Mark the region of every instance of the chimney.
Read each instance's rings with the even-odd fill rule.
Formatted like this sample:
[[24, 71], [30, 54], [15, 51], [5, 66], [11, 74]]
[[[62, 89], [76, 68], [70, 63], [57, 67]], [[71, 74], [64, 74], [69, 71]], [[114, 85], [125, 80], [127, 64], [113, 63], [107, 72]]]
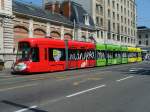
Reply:
[[51, 11], [53, 14], [55, 11], [55, 4], [53, 2], [49, 2], [45, 4], [45, 10]]
[[61, 11], [60, 7], [61, 5], [59, 1], [56, 1], [55, 6], [55, 11], [56, 13], [60, 13]]
[[68, 1], [64, 1], [62, 4], [62, 12], [64, 16], [70, 19], [71, 15], [71, 1], [69, 0]]

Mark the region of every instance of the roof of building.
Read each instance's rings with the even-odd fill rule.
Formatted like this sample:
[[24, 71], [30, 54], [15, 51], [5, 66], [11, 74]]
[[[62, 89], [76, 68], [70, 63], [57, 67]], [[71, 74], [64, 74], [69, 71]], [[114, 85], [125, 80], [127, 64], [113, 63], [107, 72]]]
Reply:
[[32, 4], [25, 3], [14, 0], [13, 1], [13, 12], [17, 14], [28, 15], [26, 16], [33, 17], [41, 19], [45, 19], [50, 21], [57, 22], [62, 24], [66, 24], [73, 27], [74, 25], [74, 18], [76, 22], [76, 26], [78, 26], [82, 28], [86, 28], [92, 30], [96, 29], [94, 28], [94, 24], [93, 20], [90, 15], [89, 18], [89, 26], [87, 25], [85, 25], [84, 19], [84, 15], [88, 13], [82, 8], [82, 6], [74, 2], [70, 2], [72, 3], [72, 6], [73, 12], [70, 20], [64, 16], [60, 14], [56, 13], [53, 13], [49, 11], [47, 11], [38, 6], [36, 6]]
[[145, 26], [140, 26], [136, 28], [139, 30], [137, 31], [150, 31], [150, 28], [149, 28]]
[[72, 22], [68, 19], [60, 14], [50, 12], [43, 9], [41, 7], [35, 6], [34, 5], [25, 3], [19, 2], [15, 0], [14, 2], [13, 0], [13, 12], [16, 13], [17, 13], [30, 16], [33, 17], [44, 19], [46, 19], [50, 21], [53, 21], [64, 24], [69, 24], [67, 25], [73, 26], [73, 22]]
[[136, 28], [141, 29], [147, 29], [149, 27], [143, 26], [139, 26]]
[[[95, 27], [94, 22], [92, 18], [82, 6], [82, 5], [76, 3], [72, 1], [71, 2], [72, 12], [71, 17], [71, 21], [74, 21], [75, 20], [77, 24], [81, 26], [82, 27], [87, 27], [92, 29], [96, 29], [94, 27], [94, 25]], [[89, 25], [85, 25], [85, 23], [84, 16], [87, 15], [89, 16]]]

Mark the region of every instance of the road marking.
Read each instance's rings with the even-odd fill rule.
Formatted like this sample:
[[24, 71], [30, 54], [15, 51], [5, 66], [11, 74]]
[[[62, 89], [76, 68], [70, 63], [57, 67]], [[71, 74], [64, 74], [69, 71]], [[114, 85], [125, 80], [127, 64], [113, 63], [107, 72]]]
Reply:
[[79, 92], [66, 96], [68, 98], [76, 96], [84, 93], [98, 89], [104, 87], [106, 87], [106, 85], [102, 85], [89, 89]]
[[0, 92], [11, 90], [16, 89], [28, 87], [30, 87], [38, 85], [39, 84], [29, 84], [31, 85], [26, 85], [13, 87], [10, 88], [0, 89]]
[[22, 112], [26, 111], [37, 108], [37, 106], [30, 106], [32, 107], [22, 109], [17, 111], [13, 111], [16, 112]]
[[77, 86], [88, 81], [97, 81], [102, 79], [103, 78], [95, 77], [89, 77], [89, 78], [79, 81], [74, 82], [73, 85], [76, 86]]
[[139, 70], [130, 69], [132, 70], [128, 70], [131, 72], [137, 72]]
[[115, 81], [120, 82], [130, 78], [133, 78], [135, 76], [131, 76], [124, 78], [123, 78]]

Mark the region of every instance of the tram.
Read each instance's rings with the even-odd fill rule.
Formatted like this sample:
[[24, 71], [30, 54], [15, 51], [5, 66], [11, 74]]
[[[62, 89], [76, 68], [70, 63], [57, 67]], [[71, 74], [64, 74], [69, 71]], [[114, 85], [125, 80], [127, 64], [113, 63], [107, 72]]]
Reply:
[[123, 64], [134, 62], [140, 62], [141, 60], [141, 52], [140, 48], [128, 48], [124, 46], [113, 45], [109, 44], [96, 44], [88, 42], [69, 41], [61, 40], [56, 40], [45, 38], [23, 38], [25, 39], [21, 39], [18, 43], [18, 50], [17, 54], [16, 61], [12, 68], [13, 72], [15, 73], [19, 72], [20, 73], [33, 73], [48, 72], [61, 71], [73, 69], [77, 69], [90, 67], [101, 66], [106, 66], [110, 65]]

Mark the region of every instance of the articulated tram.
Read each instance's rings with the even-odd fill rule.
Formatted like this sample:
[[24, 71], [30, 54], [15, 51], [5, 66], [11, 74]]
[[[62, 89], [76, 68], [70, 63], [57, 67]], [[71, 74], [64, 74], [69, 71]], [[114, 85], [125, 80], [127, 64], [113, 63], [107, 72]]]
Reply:
[[142, 60], [141, 55], [141, 49], [139, 48], [134, 48], [123, 46], [107, 44], [96, 44], [88, 42], [68, 41], [60, 40], [56, 40], [45, 38], [27, 38], [20, 40], [18, 43], [18, 51], [15, 64], [12, 66], [13, 72], [26, 73], [31, 73], [48, 72], [61, 71], [66, 70], [83, 68], [99, 66], [104, 66], [120, 64], [124, 64], [143, 61]]

